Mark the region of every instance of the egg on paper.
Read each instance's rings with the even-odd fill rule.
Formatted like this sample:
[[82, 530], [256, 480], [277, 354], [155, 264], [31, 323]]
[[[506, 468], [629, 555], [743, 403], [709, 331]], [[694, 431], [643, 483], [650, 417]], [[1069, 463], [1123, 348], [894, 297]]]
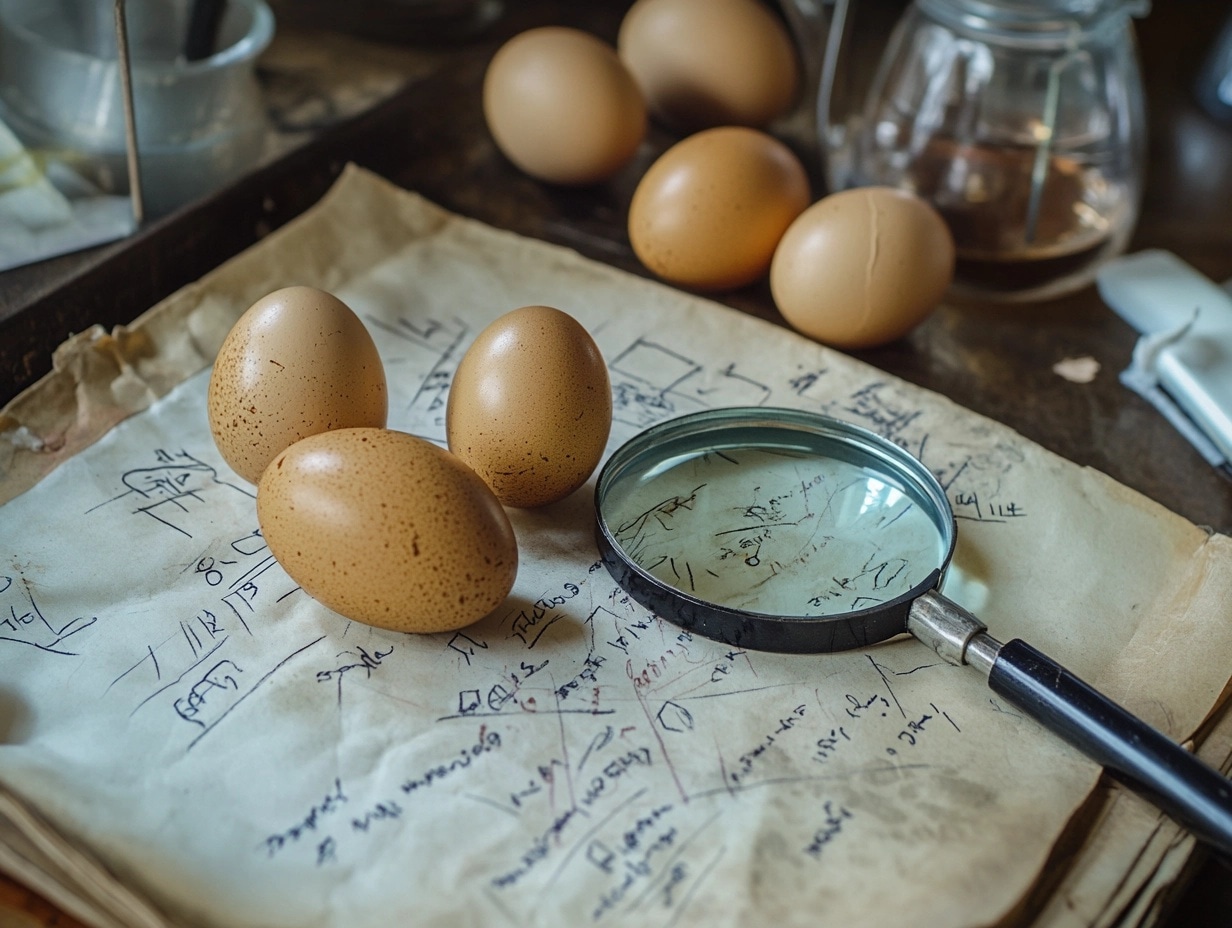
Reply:
[[637, 0], [622, 20], [617, 43], [618, 53], [640, 87], [652, 114], [665, 123], [690, 131], [724, 125], [763, 127], [787, 112], [796, 99], [799, 79], [795, 47], [782, 22], [768, 7], [756, 0]]
[[303, 285], [276, 290], [251, 306], [232, 327], [219, 350], [210, 378], [207, 405], [210, 428], [219, 451], [230, 466], [244, 478], [256, 484], [269, 461], [297, 440], [329, 429], [385, 426], [388, 405], [386, 377], [375, 344], [362, 322], [349, 307], [331, 294]]
[[885, 187], [849, 189], [823, 198], [799, 216], [783, 236], [773, 257], [770, 278], [772, 297], [785, 320], [798, 331], [826, 344], [847, 349], [870, 348], [904, 336], [933, 311], [952, 281], [956, 250], [947, 224], [930, 204], [907, 192]]
[[503, 508], [480, 478], [450, 453], [419, 437], [386, 429], [362, 428], [326, 431], [298, 441], [275, 457], [258, 484], [257, 513], [262, 535], [279, 564], [310, 596], [349, 619], [395, 631], [429, 633], [457, 629], [482, 618], [502, 603], [514, 584], [518, 560], [515, 536]]
[[537, 507], [561, 500], [585, 483], [601, 459], [611, 429], [612, 399], [607, 367], [596, 344], [584, 327], [568, 314], [552, 307], [526, 306], [501, 316], [478, 335], [457, 367], [448, 397], [446, 414], [448, 447], [483, 478], [503, 504], [521, 508]]
[[486, 70], [483, 86], [483, 109], [487, 125], [498, 148], [521, 170], [543, 181], [565, 185], [586, 185], [606, 179], [632, 159], [646, 131], [646, 108], [637, 86], [611, 46], [580, 30], [562, 27], [543, 27], [520, 33], [499, 49]]
[[670, 282], [699, 290], [718, 290], [739, 287], [759, 279], [768, 271], [776, 246], [789, 225], [811, 203], [808, 177], [798, 158], [786, 145], [764, 132], [744, 127], [721, 127], [693, 134], [671, 147], [652, 164], [636, 188], [629, 208], [628, 233], [635, 254], [650, 271]]

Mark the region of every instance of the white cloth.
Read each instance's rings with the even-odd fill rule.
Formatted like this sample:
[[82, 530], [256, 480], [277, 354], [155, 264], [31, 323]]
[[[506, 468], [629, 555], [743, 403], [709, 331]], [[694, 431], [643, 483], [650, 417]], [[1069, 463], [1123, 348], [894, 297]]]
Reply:
[[128, 198], [102, 194], [62, 162], [30, 152], [4, 123], [0, 121], [0, 271], [122, 238], [136, 228]]

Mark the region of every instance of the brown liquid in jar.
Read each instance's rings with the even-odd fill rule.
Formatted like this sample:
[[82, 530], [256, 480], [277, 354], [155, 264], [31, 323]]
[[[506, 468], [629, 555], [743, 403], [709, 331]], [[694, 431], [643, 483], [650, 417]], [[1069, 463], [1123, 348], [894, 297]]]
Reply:
[[1045, 295], [1050, 284], [1063, 291], [1065, 281], [1086, 278], [1115, 244], [1115, 231], [1128, 224], [1116, 221], [1128, 198], [1107, 182], [1099, 170], [1065, 156], [1049, 155], [1037, 203], [1032, 207], [1032, 179], [1038, 152], [1034, 147], [961, 145], [950, 140], [938, 139], [931, 141], [909, 171], [917, 193], [930, 201], [947, 221], [956, 242], [955, 291], [1005, 298]]

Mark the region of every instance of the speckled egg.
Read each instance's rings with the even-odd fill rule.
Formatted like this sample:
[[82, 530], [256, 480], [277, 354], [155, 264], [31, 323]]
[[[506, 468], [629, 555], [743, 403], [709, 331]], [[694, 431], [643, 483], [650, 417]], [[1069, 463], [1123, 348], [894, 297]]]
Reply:
[[239, 475], [256, 484], [266, 466], [277, 454], [299, 439], [327, 430], [352, 427], [384, 427], [388, 405], [386, 378], [377, 349], [362, 321], [345, 303], [328, 293], [307, 286], [292, 286], [272, 292], [251, 306], [235, 323], [219, 350], [210, 379], [207, 406], [211, 431], [222, 457]]
[[733, 125], [698, 132], [673, 145], [652, 164], [635, 189], [628, 212], [628, 237], [637, 256], [649, 270], [669, 282], [699, 290], [723, 290], [750, 284], [766, 274], [781, 235], [810, 202], [810, 188], [806, 171], [794, 153], [778, 139], [758, 130]]
[[515, 536], [507, 515], [487, 485], [455, 456], [426, 440], [401, 432], [370, 427], [326, 431], [296, 442], [275, 457], [258, 484], [257, 513], [262, 535], [279, 564], [310, 596], [349, 619], [396, 631], [428, 633], [458, 629], [483, 617], [502, 603], [514, 584], [518, 560]]
[[565, 312], [547, 306], [526, 306], [505, 314], [482, 331], [465, 354], [455, 374], [448, 398], [446, 422], [449, 448], [479, 474], [505, 505], [523, 508], [535, 507], [561, 500], [586, 482], [601, 458], [612, 425], [612, 399], [607, 367], [597, 345], [582, 325]]

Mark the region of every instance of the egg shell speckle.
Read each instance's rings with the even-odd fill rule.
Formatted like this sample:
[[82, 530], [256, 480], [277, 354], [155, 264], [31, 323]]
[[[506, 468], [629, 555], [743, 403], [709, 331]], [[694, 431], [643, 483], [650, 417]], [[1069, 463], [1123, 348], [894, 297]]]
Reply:
[[428, 633], [457, 629], [480, 619], [501, 604], [514, 584], [518, 560], [515, 535], [506, 513], [483, 481], [452, 454], [423, 439], [394, 430], [361, 428], [326, 431], [299, 441], [274, 458], [258, 485], [257, 512], [262, 534], [279, 564], [310, 596], [349, 619], [396, 631]]
[[237, 473], [256, 484], [268, 463], [280, 452], [302, 438], [326, 430], [353, 427], [384, 427], [389, 403], [384, 369], [374, 342], [360, 319], [347, 305], [330, 294], [310, 287], [294, 286], [274, 291], [251, 306], [232, 327], [219, 350], [210, 378], [207, 406], [211, 431], [221, 455]]
[[505, 314], [482, 331], [466, 352], [454, 376], [447, 403], [447, 445], [489, 484], [502, 504], [527, 509], [561, 500], [586, 482], [603, 454], [611, 427], [612, 405], [610, 382], [604, 359], [591, 336], [572, 316], [549, 306], [526, 306]]

